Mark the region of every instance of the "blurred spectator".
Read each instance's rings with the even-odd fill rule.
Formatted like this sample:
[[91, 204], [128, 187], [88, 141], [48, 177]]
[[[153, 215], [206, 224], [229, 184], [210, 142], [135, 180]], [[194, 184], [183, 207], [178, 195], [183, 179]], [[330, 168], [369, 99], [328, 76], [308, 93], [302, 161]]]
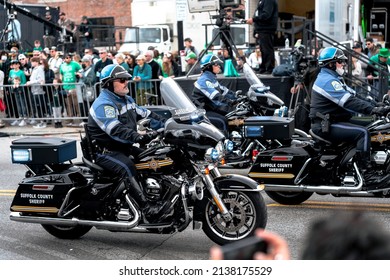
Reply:
[[[17, 59], [11, 61], [11, 65], [8, 77], [8, 84], [13, 85], [15, 77], [19, 77], [20, 81], [20, 85], [22, 86], [26, 84], [26, 77], [24, 73], [20, 68], [21, 64], [20, 63]], [[8, 117], [18, 117], [17, 106], [16, 100], [14, 95], [7, 91], [6, 94], [9, 94], [8, 95], [6, 99], [6, 112]]]
[[367, 37], [366, 40], [366, 46], [365, 53], [367, 54], [368, 58], [370, 58], [375, 55], [378, 54], [379, 49], [377, 47], [374, 42], [373, 38], [369, 37]]
[[[378, 90], [378, 96], [374, 96], [375, 99], [380, 102], [382, 99], [388, 92], [379, 92], [379, 89], [387, 89], [390, 82], [390, 76], [389, 72], [390, 62], [390, 50], [385, 48], [380, 49], [378, 54], [374, 55], [370, 59], [370, 61], [378, 63], [376, 65], [372, 64], [368, 65], [367, 70], [367, 79], [373, 81], [373, 82], [373, 86]], [[379, 73], [380, 69], [386, 72], [384, 79], [380, 79], [372, 80], [375, 78], [379, 77]]]
[[160, 73], [159, 72], [159, 77], [160, 79], [164, 77], [173, 77], [171, 78], [178, 77], [180, 74], [180, 69], [178, 65], [174, 60], [174, 58], [171, 52], [166, 52], [163, 57], [163, 61]]
[[260, 69], [260, 66], [262, 62], [262, 58], [260, 48], [261, 47], [257, 45], [255, 51], [250, 54], [248, 59], [247, 61], [251, 68], [257, 71]]
[[[45, 94], [45, 102], [47, 105], [47, 113], [48, 111], [47, 117], [51, 116], [53, 115], [52, 110], [53, 97], [52, 88], [52, 84], [55, 77], [54, 71], [50, 68], [47, 60], [41, 58], [39, 63], [43, 66], [45, 77], [45, 86], [43, 87]], [[48, 121], [49, 125], [51, 121]]]
[[275, 66], [274, 38], [278, 23], [278, 1], [274, 0], [263, 0], [258, 2], [259, 3], [253, 17], [248, 19], [246, 23], [254, 26], [254, 36], [259, 46], [263, 57], [259, 72], [261, 74], [271, 74]]
[[35, 40], [34, 42], [34, 46], [33, 50], [36, 50], [41, 52], [43, 50], [41, 44], [40, 40]]
[[185, 38], [184, 41], [185, 50], [183, 51], [185, 51], [185, 55], [187, 55], [191, 52], [196, 53], [194, 54], [198, 55], [198, 53], [194, 46], [192, 44], [192, 39], [190, 38]]
[[[327, 217], [319, 219], [311, 223], [306, 236], [301, 258], [304, 260], [386, 260], [390, 259], [390, 234], [378, 221], [360, 211], [337, 211]], [[263, 253], [259, 252], [255, 254], [253, 259], [258, 260], [286, 260], [290, 259], [290, 253], [286, 240], [274, 233], [259, 228], [255, 233], [256, 236], [266, 241], [268, 245], [268, 253]], [[210, 258], [213, 260], [223, 260], [223, 255], [220, 246], [213, 246], [210, 250]]]
[[10, 49], [13, 47], [17, 47], [19, 48], [21, 40], [22, 35], [21, 30], [21, 25], [15, 14], [13, 14], [13, 13], [9, 15], [9, 19], [10, 19], [9, 23], [4, 30], [4, 31], [7, 35], [8, 48]]
[[[200, 74], [201, 72], [200, 64], [198, 63], [197, 62], [197, 55], [193, 52], [189, 52], [185, 58], [185, 59], [187, 63], [185, 71], [186, 74], [197, 75], [195, 74]], [[190, 69], [196, 64], [196, 66], [192, 69], [191, 73], [189, 73]]]
[[390, 236], [387, 230], [385, 230], [379, 222], [360, 211], [346, 211], [342, 212], [338, 211], [329, 217], [323, 218], [316, 221], [310, 226], [303, 251], [302, 259], [309, 260], [390, 260]]
[[50, 11], [47, 11], [45, 15], [45, 17], [46, 21], [50, 22], [52, 25], [48, 24], [44, 24], [44, 36], [43, 34], [44, 46], [46, 48], [50, 48], [55, 45], [55, 39], [56, 31], [54, 27], [54, 21], [51, 15]]
[[27, 57], [23, 54], [19, 54], [18, 59], [20, 63], [20, 68], [25, 74], [27, 81], [29, 80], [32, 72], [32, 67], [28, 57]]
[[140, 55], [136, 58], [137, 66], [135, 66], [133, 75], [133, 79], [136, 83], [137, 98], [136, 103], [142, 106], [148, 104], [148, 100], [147, 99], [150, 93], [153, 86], [152, 82], [148, 81], [152, 78], [152, 69], [150, 65], [146, 63], [145, 62], [145, 57], [144, 55]]
[[149, 96], [148, 99], [148, 104], [153, 105], [157, 105], [157, 101], [158, 103], [160, 98], [160, 93], [159, 86], [160, 82], [156, 80], [158, 80], [161, 67], [160, 66], [154, 59], [154, 51], [152, 50], [147, 50], [145, 53], [145, 62], [151, 66], [152, 72], [152, 77], [154, 85], [153, 89], [151, 93], [151, 94], [156, 96]]
[[81, 24], [79, 25], [78, 30], [80, 33], [80, 37], [82, 49], [88, 49], [91, 47], [92, 31], [90, 26], [91, 24], [87, 16], [83, 16], [81, 20]]
[[16, 100], [16, 104], [19, 117], [19, 119], [12, 122], [10, 126], [15, 126], [17, 125], [22, 127], [27, 125], [26, 119], [27, 117], [27, 97], [25, 93], [24, 87], [21, 87], [21, 81], [19, 76], [15, 76], [13, 80], [12, 90], [12, 94], [13, 94]]
[[50, 57], [48, 61], [49, 65], [49, 67], [54, 73], [57, 78], [58, 78], [60, 73], [59, 72], [60, 67], [63, 62], [63, 60], [60, 55], [55, 46], [52, 46], [50, 50]]
[[[32, 101], [32, 105], [34, 117], [42, 118], [47, 116], [47, 98], [45, 98], [45, 92], [43, 89], [42, 85], [45, 84], [45, 76], [44, 69], [42, 65], [40, 65], [40, 57], [32, 57], [31, 59], [32, 71], [30, 79], [25, 85], [31, 86]], [[33, 128], [45, 128], [47, 123], [42, 120]]]
[[[129, 69], [129, 73], [133, 76], [134, 69], [137, 64], [136, 61], [136, 57], [134, 55], [130, 54], [125, 57], [127, 57], [126, 62], [128, 65]], [[130, 82], [129, 84], [131, 84]]]
[[99, 59], [98, 55], [95, 55], [92, 48], [88, 48], [84, 50], [84, 55], [90, 55], [92, 58], [92, 64], [94, 64], [94, 66]]
[[60, 118], [61, 118], [62, 114], [64, 111], [64, 106], [67, 96], [67, 95], [66, 91], [62, 89], [62, 80], [59, 78], [55, 78], [53, 81], [53, 100], [52, 107], [54, 122], [54, 127], [57, 128], [62, 128], [63, 126]]
[[99, 56], [100, 58], [101, 59], [96, 62], [94, 70], [96, 75], [96, 80], [97, 82], [100, 81], [100, 74], [103, 68], [108, 65], [111, 64], [113, 64], [113, 60], [108, 58], [107, 55], [107, 51], [106, 49], [101, 49], [99, 52]]
[[[68, 117], [80, 117], [80, 112], [78, 102], [76, 86], [77, 79], [81, 76], [80, 72], [81, 68], [80, 64], [72, 60], [72, 55], [66, 53], [64, 63], [60, 67], [60, 71], [61, 79], [63, 82], [63, 88], [67, 93], [67, 113]], [[72, 122], [72, 120], [68, 123], [69, 127], [73, 125], [73, 121], [76, 125], [78, 122], [75, 118]]]
[[115, 59], [118, 65], [122, 66], [125, 70], [129, 72], [129, 70], [130, 70], [128, 65], [125, 61], [125, 55], [121, 53], [117, 53], [115, 56]]

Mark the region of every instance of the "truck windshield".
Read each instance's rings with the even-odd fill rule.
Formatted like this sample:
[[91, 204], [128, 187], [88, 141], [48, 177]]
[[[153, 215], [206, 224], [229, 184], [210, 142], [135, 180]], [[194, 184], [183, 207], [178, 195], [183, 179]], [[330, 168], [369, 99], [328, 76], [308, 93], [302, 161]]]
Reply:
[[161, 29], [159, 28], [151, 28], [143, 27], [139, 29], [139, 43], [160, 43], [161, 41], [162, 36], [161, 35]]
[[[161, 28], [155, 27], [143, 27], [141, 28], [128, 28], [126, 29], [125, 42], [128, 43], [160, 43], [162, 38], [161, 34], [162, 32]], [[137, 32], [139, 32], [139, 40], [137, 40]]]

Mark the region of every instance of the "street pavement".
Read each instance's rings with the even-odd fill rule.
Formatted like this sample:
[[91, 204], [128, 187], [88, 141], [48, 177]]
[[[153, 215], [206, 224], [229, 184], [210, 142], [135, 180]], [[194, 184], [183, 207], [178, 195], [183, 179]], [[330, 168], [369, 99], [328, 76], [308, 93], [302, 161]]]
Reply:
[[73, 134], [83, 132], [83, 128], [80, 126], [65, 126], [61, 128], [54, 128], [54, 124], [50, 125], [44, 128], [34, 128], [31, 124], [23, 127], [15, 126], [10, 126], [8, 123], [6, 126], [0, 129], [0, 137], [15, 136], [41, 136], [52, 135]]

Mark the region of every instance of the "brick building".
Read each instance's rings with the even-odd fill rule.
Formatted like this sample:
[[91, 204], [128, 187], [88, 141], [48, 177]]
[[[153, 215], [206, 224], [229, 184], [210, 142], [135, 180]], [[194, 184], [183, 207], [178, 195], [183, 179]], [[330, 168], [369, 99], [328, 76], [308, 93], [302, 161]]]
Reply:
[[47, 5], [54, 8], [58, 7], [60, 11], [65, 12], [68, 18], [72, 20], [78, 25], [81, 21], [81, 17], [85, 15], [90, 18], [112, 18], [115, 26], [131, 26], [131, 4], [132, 0], [86, 0], [82, 1], [78, 0], [25, 0], [17, 2], [27, 4], [32, 4]]

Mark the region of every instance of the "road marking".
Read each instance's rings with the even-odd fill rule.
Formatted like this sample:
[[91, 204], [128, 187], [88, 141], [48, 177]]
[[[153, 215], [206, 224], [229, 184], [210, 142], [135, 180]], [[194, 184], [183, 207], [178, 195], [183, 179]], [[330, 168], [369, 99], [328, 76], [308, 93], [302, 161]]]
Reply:
[[271, 207], [292, 208], [301, 208], [322, 209], [361, 209], [371, 211], [381, 211], [390, 212], [390, 204], [375, 204], [365, 203], [343, 202], [335, 202], [315, 201], [308, 201], [299, 205], [285, 205], [274, 203], [267, 204], [267, 207]]

